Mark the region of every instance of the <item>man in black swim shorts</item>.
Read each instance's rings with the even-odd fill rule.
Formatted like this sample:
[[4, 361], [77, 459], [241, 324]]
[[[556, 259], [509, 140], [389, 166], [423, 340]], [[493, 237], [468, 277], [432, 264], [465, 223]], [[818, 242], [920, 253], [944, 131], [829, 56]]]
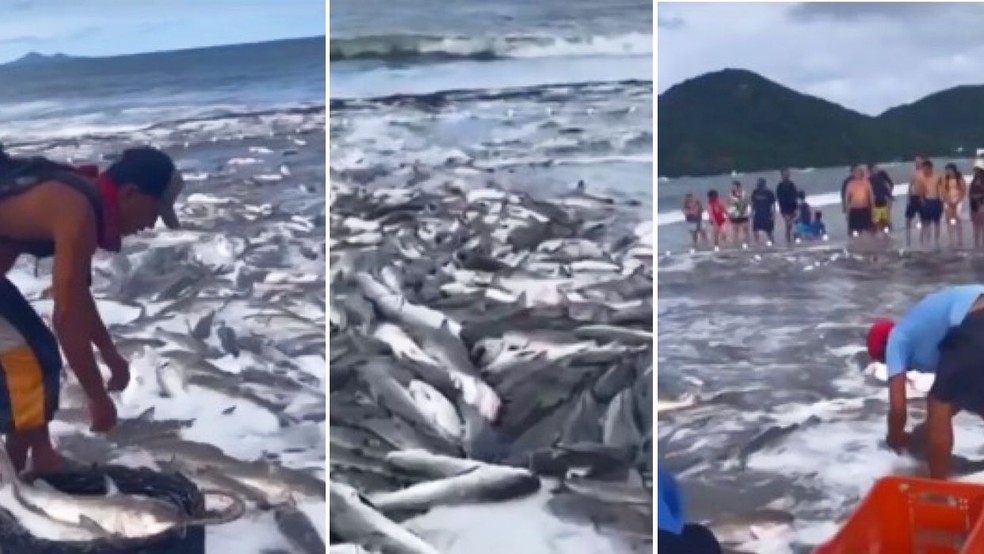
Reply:
[[910, 175], [906, 206], [905, 210], [906, 230], [906, 247], [911, 246], [911, 233], [912, 223], [915, 218], [921, 214], [922, 208], [923, 192], [921, 188], [921, 181], [922, 163], [926, 159], [920, 156], [916, 156], [912, 173]]
[[753, 218], [753, 231], [755, 242], [760, 244], [760, 233], [766, 234], [769, 244], [774, 243], [774, 216], [776, 200], [775, 194], [766, 186], [766, 182], [764, 178], [759, 178], [755, 189], [752, 193], [751, 198]]
[[781, 169], [781, 180], [777, 185], [775, 194], [778, 202], [779, 210], [785, 224], [786, 242], [788, 246], [792, 241], [792, 236], [798, 204], [797, 188], [795, 184], [789, 179], [789, 169]]
[[853, 236], [874, 230], [872, 214], [872, 209], [874, 201], [874, 193], [868, 177], [866, 168], [862, 165], [858, 165], [853, 170], [851, 179], [846, 186], [844, 200], [848, 211], [847, 216], [848, 232]]
[[923, 226], [920, 240], [924, 243], [928, 242], [931, 229], [936, 248], [940, 247], [940, 223], [943, 215], [942, 188], [942, 178], [934, 171], [932, 161], [927, 159], [922, 162], [922, 171], [920, 177], [920, 188], [923, 194], [923, 200], [921, 208], [920, 217]]

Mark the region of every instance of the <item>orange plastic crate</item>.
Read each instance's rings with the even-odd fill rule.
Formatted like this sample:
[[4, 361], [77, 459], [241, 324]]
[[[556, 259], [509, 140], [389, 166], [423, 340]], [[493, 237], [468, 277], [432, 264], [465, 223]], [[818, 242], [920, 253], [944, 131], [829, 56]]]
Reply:
[[984, 554], [984, 521], [981, 517], [984, 507], [984, 486], [948, 481], [891, 476], [878, 480], [858, 508], [830, 541], [814, 550], [814, 554]]

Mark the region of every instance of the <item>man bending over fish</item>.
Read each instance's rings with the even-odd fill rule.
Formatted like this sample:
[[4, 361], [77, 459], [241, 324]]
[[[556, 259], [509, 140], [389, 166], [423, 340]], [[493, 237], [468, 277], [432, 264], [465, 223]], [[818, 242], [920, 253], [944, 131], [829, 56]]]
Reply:
[[[898, 324], [886, 319], [878, 320], [870, 328], [867, 338], [867, 348], [872, 359], [886, 363], [889, 389], [889, 404], [887, 444], [898, 453], [910, 446], [909, 441], [927, 440], [929, 473], [932, 478], [945, 479], [949, 476], [953, 444], [953, 417], [963, 409], [984, 417], [984, 304], [984, 285], [962, 285], [947, 287], [928, 295], [911, 307]], [[906, 371], [935, 372], [935, 379], [927, 397], [927, 412], [924, 433], [907, 434]]]
[[[24, 470], [29, 453], [33, 469], [40, 472], [58, 470], [65, 461], [55, 452], [47, 427], [58, 407], [61, 367], [60, 345], [87, 398], [93, 432], [106, 432], [116, 424], [116, 409], [108, 392], [124, 390], [130, 379], [128, 363], [117, 350], [98, 311], [91, 292], [91, 261], [97, 247], [117, 253], [121, 248], [121, 238], [153, 227], [159, 217], [169, 229], [180, 226], [173, 205], [184, 183], [171, 158], [159, 150], [145, 147], [126, 150], [103, 174], [90, 167], [88, 172], [41, 158], [15, 158], [0, 152], [0, 275], [5, 276], [0, 281], [0, 429], [6, 436], [6, 448], [17, 471]], [[6, 275], [23, 253], [40, 258], [53, 257], [53, 305], [53, 334]], [[95, 359], [94, 345], [112, 374], [105, 386]]]

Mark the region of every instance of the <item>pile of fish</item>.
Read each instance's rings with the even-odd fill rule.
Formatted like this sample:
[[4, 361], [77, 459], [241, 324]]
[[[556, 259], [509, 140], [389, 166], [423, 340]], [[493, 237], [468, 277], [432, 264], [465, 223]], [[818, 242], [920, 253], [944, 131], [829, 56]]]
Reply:
[[548, 507], [558, 517], [590, 522], [602, 531], [651, 543], [652, 529], [653, 282], [651, 222], [626, 227], [633, 215], [613, 200], [588, 193], [583, 183], [555, 200], [541, 200], [528, 193], [507, 191], [493, 183], [471, 184], [463, 180], [429, 186], [413, 179], [406, 187], [364, 187], [336, 173], [330, 187], [329, 312], [330, 334], [330, 536], [332, 552], [373, 551], [428, 554], [439, 551], [408, 520], [436, 506], [518, 499], [556, 481]]
[[[120, 418], [117, 427], [105, 435], [90, 434], [86, 399], [72, 372], [66, 368], [59, 409], [50, 428], [60, 453], [83, 464], [116, 463], [184, 474], [201, 488], [222, 491], [243, 501], [247, 512], [236, 525], [280, 527], [283, 537], [270, 549], [296, 553], [325, 552], [321, 531], [327, 489], [324, 482], [325, 381], [324, 205], [321, 194], [286, 185], [292, 179], [318, 183], [324, 172], [321, 143], [312, 144], [311, 163], [300, 164], [297, 143], [281, 137], [266, 139], [266, 144], [286, 143], [292, 149], [281, 152], [265, 147], [210, 141], [207, 156], [223, 151], [255, 157], [248, 174], [261, 174], [279, 166], [285, 182], [278, 191], [245, 176], [241, 164], [216, 164], [202, 180], [189, 179], [188, 192], [180, 204], [181, 230], [158, 229], [125, 240], [122, 254], [100, 255], [93, 265], [93, 293], [119, 350], [130, 361], [131, 383], [116, 399]], [[19, 264], [10, 275], [45, 319], [51, 316], [49, 263], [37, 265]], [[156, 524], [148, 519], [141, 519], [109, 534], [131, 537], [151, 535]], [[289, 193], [305, 198], [305, 209], [286, 208], [277, 199]], [[194, 148], [174, 153], [179, 161], [195, 160], [200, 154]], [[21, 502], [0, 495], [0, 506], [10, 510]], [[23, 521], [30, 532], [42, 537], [44, 532]]]

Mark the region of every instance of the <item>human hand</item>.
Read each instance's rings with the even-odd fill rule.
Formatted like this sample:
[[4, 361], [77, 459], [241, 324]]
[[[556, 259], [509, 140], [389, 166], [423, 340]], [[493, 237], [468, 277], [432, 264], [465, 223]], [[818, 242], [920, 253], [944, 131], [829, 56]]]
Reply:
[[909, 440], [909, 436], [906, 432], [903, 431], [899, 432], [889, 432], [886, 438], [886, 441], [889, 447], [894, 450], [897, 454], [901, 454], [908, 446]]
[[89, 399], [89, 407], [91, 423], [90, 431], [101, 433], [107, 432], [113, 428], [117, 421], [117, 412], [114, 403], [107, 393], [103, 393]]
[[130, 373], [128, 361], [117, 352], [113, 351], [102, 355], [103, 360], [110, 369], [111, 375], [107, 383], [107, 390], [114, 392], [122, 391], [126, 388], [130, 380]]

